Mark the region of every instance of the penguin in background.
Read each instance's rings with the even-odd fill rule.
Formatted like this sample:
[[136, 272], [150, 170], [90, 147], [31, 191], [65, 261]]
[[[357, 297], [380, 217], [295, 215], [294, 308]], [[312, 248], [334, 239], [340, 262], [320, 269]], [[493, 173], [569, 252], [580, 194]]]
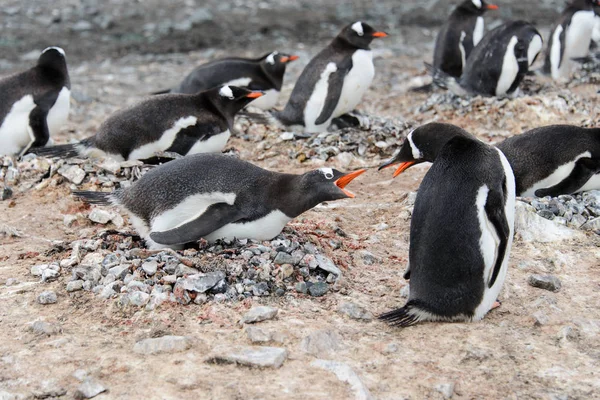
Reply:
[[42, 147], [51, 142], [51, 136], [56, 135], [67, 120], [70, 108], [70, 82], [64, 50], [58, 47], [50, 47], [43, 50], [35, 66], [26, 71], [14, 74], [0, 80], [0, 155], [20, 156], [26, 153], [28, 149]]
[[512, 21], [504, 24], [487, 33], [481, 41], [473, 50], [467, 61], [466, 65], [460, 78], [455, 78], [426, 63], [436, 85], [450, 90], [455, 94], [460, 96], [469, 95], [496, 96], [514, 96], [520, 84], [541, 51], [543, 43], [541, 35], [533, 25], [525, 21]]
[[410, 274], [410, 288], [408, 302], [401, 308], [383, 314], [378, 317], [394, 326], [405, 327], [424, 321], [477, 321], [482, 319], [489, 310], [493, 308], [506, 276], [514, 229], [515, 193], [514, 177], [508, 161], [500, 151], [476, 139], [456, 135], [443, 146], [432, 166], [421, 183], [416, 199], [411, 221], [409, 254]]
[[295, 85], [290, 98], [283, 111], [272, 113], [283, 125], [302, 125], [306, 133], [316, 133], [326, 131], [332, 120], [354, 110], [371, 84], [375, 73], [370, 46], [373, 39], [387, 37], [386, 33], [374, 30], [371, 26], [359, 21], [346, 26], [331, 43], [313, 58], [304, 69]]
[[585, 57], [589, 54], [589, 50], [597, 18], [600, 14], [600, 0], [573, 0], [566, 8], [561, 15], [556, 25], [551, 32], [543, 69], [545, 73], [551, 75], [554, 80], [564, 80], [568, 79], [576, 63], [573, 59]]
[[245, 238], [259, 240], [269, 240], [278, 235], [289, 221], [322, 202], [355, 197], [344, 187], [366, 170], [360, 170], [346, 174], [331, 168], [322, 168], [299, 175], [272, 172], [231, 156], [219, 154], [195, 154], [161, 165], [149, 171], [131, 186], [111, 192], [76, 191], [74, 195], [92, 204], [117, 205], [127, 212], [134, 227], [150, 248], [177, 248], [203, 238], [211, 242], [220, 239]]
[[465, 0], [455, 8], [446, 22], [440, 30], [436, 39], [433, 62], [433, 66], [451, 76], [458, 78], [460, 77], [473, 48], [480, 42], [484, 35], [485, 29], [485, 25], [483, 15], [489, 10], [497, 10], [499, 6], [492, 4], [488, 4], [482, 0]]
[[128, 108], [116, 112], [103, 122], [95, 135], [76, 143], [36, 149], [35, 154], [48, 157], [65, 157], [88, 156], [101, 158], [108, 156], [120, 161], [149, 159], [161, 152], [173, 152], [182, 155], [211, 152], [222, 152], [231, 134], [235, 114], [252, 101], [262, 96], [262, 92], [258, 92], [233, 86], [223, 86], [194, 94], [164, 94], [150, 97]]
[[254, 101], [252, 106], [266, 110], [273, 108], [277, 103], [282, 86], [287, 64], [298, 59], [298, 56], [281, 53], [274, 51], [256, 59], [232, 57], [216, 60], [199, 66], [186, 76], [182, 82], [174, 89], [155, 93], [153, 94], [176, 93], [193, 94], [216, 87], [226, 85], [244, 87], [252, 90], [265, 92], [264, 96]]

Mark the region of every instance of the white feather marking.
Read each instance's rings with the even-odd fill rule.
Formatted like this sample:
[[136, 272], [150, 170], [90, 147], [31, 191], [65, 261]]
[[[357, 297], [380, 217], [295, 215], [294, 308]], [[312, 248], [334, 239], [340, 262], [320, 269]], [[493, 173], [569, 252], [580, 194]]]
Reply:
[[210, 138], [196, 142], [186, 154], [189, 155], [199, 153], [214, 153], [221, 152], [226, 146], [227, 142], [231, 135], [229, 130], [228, 130], [216, 135], [212, 135]]
[[47, 117], [47, 123], [49, 130], [51, 136], [58, 134], [60, 130], [67, 122], [70, 109], [70, 91], [67, 87], [63, 87], [60, 92], [54, 104], [49, 111]]
[[461, 35], [459, 42], [459, 48], [461, 55], [461, 64], [463, 69], [465, 68], [466, 64], [466, 51], [464, 45], [464, 41], [466, 37], [466, 33], [463, 31], [462, 30]]
[[535, 192], [539, 189], [545, 189], [554, 186], [563, 181], [571, 174], [574, 168], [577, 161], [582, 158], [591, 157], [591, 153], [588, 151], [580, 154], [572, 160], [562, 165], [557, 168], [549, 175], [543, 179], [535, 183], [531, 187], [527, 189], [520, 195], [523, 197], [531, 197], [535, 196]]
[[189, 196], [172, 208], [153, 218], [151, 225], [152, 232], [165, 232], [179, 227], [200, 217], [211, 205], [219, 203], [226, 203], [230, 205], [234, 204], [236, 197], [235, 193], [212, 192], [210, 193], [200, 193]]
[[276, 51], [267, 56], [266, 61], [269, 64], [274, 65], [275, 63], [274, 57], [279, 53]]
[[[224, 82], [224, 86], [237, 86], [244, 87], [248, 85], [251, 81], [251, 78], [247, 77], [244, 77], [240, 78], [234, 79], [225, 83]], [[227, 97], [229, 96], [224, 96]]]
[[[588, 56], [589, 49], [596, 20], [596, 16], [594, 11], [581, 10], [574, 13], [569, 24], [566, 28], [564, 50], [562, 60], [560, 60], [560, 47], [558, 47], [557, 55], [554, 54], [554, 44], [558, 42], [560, 33], [557, 35], [559, 28], [555, 31], [553, 39], [554, 39], [551, 56], [552, 66], [552, 75], [554, 79], [564, 79], [568, 78], [574, 66], [578, 65], [571, 59]], [[558, 68], [558, 62], [555, 63], [556, 59], [560, 61], [560, 68]], [[560, 31], [562, 32], [562, 26]]]
[[475, 26], [473, 34], [473, 45], [476, 46], [481, 40], [483, 38], [485, 25], [483, 17], [479, 16], [481, 17], [477, 17]]
[[257, 240], [270, 240], [279, 234], [287, 223], [293, 219], [277, 209], [267, 215], [257, 220], [245, 223], [232, 223], [228, 224], [206, 236], [205, 239], [211, 242], [221, 238], [230, 239], [236, 238], [241, 239], [245, 238]]
[[187, 117], [178, 119], [173, 126], [162, 134], [159, 140], [145, 144], [133, 150], [129, 155], [128, 160], [134, 160], [150, 158], [157, 152], [165, 151], [172, 145], [179, 131], [194, 125], [196, 124], [197, 118], [193, 116], [189, 116]]
[[327, 167], [323, 167], [319, 169], [327, 179], [332, 179], [334, 175], [333, 172], [332, 168]]
[[275, 89], [266, 90], [264, 95], [252, 101], [251, 106], [254, 107], [259, 108], [263, 110], [267, 110], [271, 109], [275, 107], [279, 98], [280, 92]]
[[331, 74], [337, 71], [336, 63], [330, 62], [322, 72], [318, 81], [316, 84], [310, 97], [306, 104], [304, 111], [305, 131], [310, 132], [321, 132], [325, 131], [329, 125], [329, 121], [320, 125], [316, 125], [315, 122], [319, 116], [325, 104], [328, 90], [328, 81]]
[[16, 155], [20, 154], [22, 150], [30, 145], [32, 140], [30, 135], [29, 118], [30, 113], [36, 107], [32, 95], [26, 95], [12, 105], [11, 109], [4, 118], [0, 127], [0, 155]]
[[595, 22], [592, 34], [592, 40], [596, 42], [600, 42], [600, 17], [596, 15]]
[[541, 51], [543, 46], [543, 42], [541, 36], [537, 35], [535, 35], [532, 39], [529, 45], [528, 50], [528, 63], [530, 67], [534, 62], [537, 56], [540, 52]]
[[423, 156], [422, 152], [421, 152], [415, 144], [412, 137], [414, 130], [407, 135], [407, 139], [411, 148], [412, 154], [414, 159], [417, 160], [421, 159]]
[[344, 78], [342, 89], [338, 103], [331, 117], [335, 118], [354, 110], [361, 100], [364, 94], [370, 86], [373, 80], [375, 72], [372, 57], [372, 52], [369, 50], [356, 50], [352, 57], [352, 68]]
[[482, 7], [482, 3], [481, 0], [472, 0], [473, 5], [478, 8], [481, 8]]
[[62, 54], [64, 58], [66, 56], [65, 53], [63, 49], [59, 47], [51, 46], [53, 47], [49, 47], [43, 50], [41, 54], [43, 54], [48, 51], [53, 49], [54, 50], [55, 50]]
[[581, 188], [576, 191], [578, 192], [582, 192], [592, 190], [600, 190], [600, 173], [598, 173], [590, 177], [590, 178]]
[[359, 21], [353, 24], [351, 28], [356, 32], [358, 36], [363, 36], [364, 34], [362, 23]]
[[497, 84], [496, 91], [496, 95], [499, 96], [505, 95], [512, 85], [516, 78], [519, 70], [519, 66], [514, 49], [518, 41], [517, 36], [513, 36], [509, 42], [503, 60], [502, 71]]
[[232, 91], [230, 87], [228, 86], [224, 86], [220, 89], [219, 94], [223, 97], [225, 97], [230, 99], [234, 99], [234, 96]]
[[563, 29], [562, 25], [558, 25], [553, 33], [552, 44], [550, 51], [551, 74], [554, 79], [560, 79], [561, 76], [559, 68], [561, 53], [561, 47], [560, 36], [562, 33]]

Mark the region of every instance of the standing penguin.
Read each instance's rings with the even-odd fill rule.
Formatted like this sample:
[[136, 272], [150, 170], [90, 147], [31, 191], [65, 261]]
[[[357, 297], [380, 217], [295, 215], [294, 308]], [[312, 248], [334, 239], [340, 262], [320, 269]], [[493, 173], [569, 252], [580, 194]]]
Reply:
[[[251, 106], [263, 109], [272, 109], [276, 104], [280, 93], [287, 64], [292, 61], [297, 60], [298, 56], [285, 54], [275, 51], [256, 59], [238, 58], [226, 58], [217, 60], [198, 66], [184, 79], [178, 87], [169, 92], [174, 93], [180, 93], [193, 94], [223, 85], [232, 85], [265, 92], [264, 96], [254, 101]], [[160, 94], [170, 91], [155, 93]]]
[[434, 53], [433, 66], [453, 77], [459, 78], [470, 54], [474, 47], [480, 42], [484, 35], [484, 22], [483, 15], [488, 10], [494, 10], [498, 9], [498, 5], [488, 4], [482, 0], [465, 0], [453, 10], [449, 18], [440, 30], [436, 39]]
[[502, 25], [487, 33], [481, 41], [473, 50], [467, 61], [460, 78], [455, 78], [430, 65], [426, 64], [433, 77], [434, 83], [443, 88], [447, 88], [457, 95], [467, 95], [500, 96], [513, 95], [542, 48], [542, 37], [535, 27], [526, 21], [512, 21]]
[[26, 71], [9, 76], [0, 80], [0, 155], [23, 155], [29, 148], [45, 146], [67, 121], [70, 107], [70, 81], [64, 51], [58, 47], [49, 47], [43, 51], [38, 60], [36, 66]]
[[235, 114], [253, 100], [262, 96], [262, 92], [256, 92], [233, 86], [225, 86], [194, 94], [168, 94], [151, 97], [133, 106], [115, 113], [102, 123], [96, 135], [76, 143], [49, 147], [36, 150], [36, 154], [49, 157], [62, 157], [85, 156], [101, 157], [109, 156], [118, 160], [128, 160], [147, 159], [153, 157], [155, 153], [167, 151], [185, 155], [198, 153], [222, 151], [229, 139]]
[[379, 318], [393, 325], [404, 327], [423, 321], [479, 321], [493, 307], [505, 279], [513, 235], [515, 202], [515, 183], [509, 163], [500, 151], [472, 138], [456, 136], [444, 146], [420, 185], [411, 219], [409, 256], [410, 270], [410, 285], [409, 300], [402, 308], [383, 314]]
[[573, 59], [587, 56], [593, 34], [597, 16], [600, 15], [600, 0], [573, 0], [562, 13], [556, 27], [552, 28], [544, 66], [544, 72], [551, 75], [555, 80], [568, 78], [574, 66], [576, 65]]
[[346, 174], [330, 168], [322, 168], [299, 175], [272, 172], [233, 157], [217, 154], [197, 154], [172, 161], [151, 170], [131, 186], [111, 193], [82, 191], [73, 194], [91, 203], [119, 205], [127, 212], [134, 227], [152, 248], [175, 247], [204, 238], [211, 242], [221, 238], [246, 238], [260, 240], [268, 240], [278, 235], [286, 224], [292, 219], [322, 202], [355, 197], [344, 187], [366, 170], [361, 170]]
[[332, 120], [353, 110], [358, 104], [371, 83], [374, 76], [374, 68], [370, 44], [374, 38], [387, 37], [386, 33], [374, 30], [371, 26], [362, 22], [356, 22], [345, 27], [335, 39], [309, 62], [296, 83], [284, 111], [273, 113], [284, 125], [301, 125], [305, 127], [305, 131], [310, 133], [326, 131]]

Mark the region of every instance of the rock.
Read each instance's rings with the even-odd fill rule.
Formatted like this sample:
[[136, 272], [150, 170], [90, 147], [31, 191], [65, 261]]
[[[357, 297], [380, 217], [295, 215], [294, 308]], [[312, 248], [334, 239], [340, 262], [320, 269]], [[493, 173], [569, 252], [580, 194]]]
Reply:
[[445, 399], [449, 399], [453, 397], [454, 391], [454, 383], [442, 383], [435, 385], [434, 389], [442, 394], [442, 395]]
[[67, 283], [66, 288], [67, 292], [73, 292], [78, 291], [83, 289], [84, 280], [75, 280], [75, 281], [71, 281]]
[[338, 277], [342, 275], [342, 273], [340, 269], [334, 264], [332, 260], [327, 257], [323, 256], [324, 255], [316, 254], [315, 257], [318, 264], [318, 267], [337, 276]]
[[53, 304], [57, 302], [57, 296], [55, 292], [51, 291], [44, 291], [39, 295], [37, 299], [40, 304], [45, 304], [43, 305], [49, 304]]
[[59, 271], [57, 271], [49, 268], [42, 271], [42, 282], [50, 282], [56, 280], [59, 276], [60, 275]]
[[517, 201], [515, 211], [515, 233], [519, 234], [523, 241], [528, 242], [540, 242], [544, 243], [560, 241], [580, 237], [580, 233], [571, 229], [541, 217], [535, 213], [535, 208], [521, 201]]
[[140, 307], [144, 306], [148, 303], [150, 299], [150, 295], [144, 292], [140, 291], [135, 291], [133, 292], [128, 294], [127, 299], [128, 297], [129, 304]]
[[532, 314], [532, 316], [534, 320], [534, 326], [540, 326], [547, 325], [549, 321], [549, 317], [544, 313], [541, 311], [537, 311]]
[[5, 285], [7, 286], [11, 286], [15, 285], [19, 283], [18, 279], [14, 278], [9, 278], [5, 281]]
[[600, 230], [600, 217], [596, 217], [598, 218], [595, 218], [586, 222], [586, 223], [581, 226], [582, 229], [587, 230], [594, 230], [592, 231]]
[[79, 386], [77, 390], [74, 394], [74, 399], [87, 399], [92, 398], [106, 391], [108, 389], [101, 383], [93, 378], [86, 378]]
[[79, 279], [85, 281], [90, 281], [94, 284], [98, 282], [102, 279], [101, 266], [93, 266], [83, 265], [72, 269], [72, 280], [77, 280]]
[[113, 215], [112, 213], [102, 209], [99, 208], [95, 208], [90, 211], [88, 218], [89, 219], [93, 222], [104, 225], [108, 223], [112, 219]]
[[278, 252], [274, 260], [274, 264], [278, 265], [285, 264], [294, 264], [295, 262], [294, 257], [284, 252]]
[[102, 288], [100, 292], [99, 297], [103, 299], [108, 299], [112, 297], [117, 294], [117, 291], [121, 289], [118, 288], [119, 283], [117, 282], [113, 282], [109, 284], [108, 284]]
[[136, 343], [133, 348], [133, 351], [138, 354], [150, 355], [164, 353], [173, 353], [185, 351], [192, 347], [192, 341], [189, 337], [183, 336], [166, 335], [161, 337], [144, 339]]
[[157, 272], [158, 264], [156, 261], [151, 261], [147, 262], [144, 262], [141, 267], [146, 274], [146, 275], [151, 276], [152, 276]]
[[67, 227], [72, 227], [73, 225], [78, 219], [77, 215], [68, 214], [63, 216], [63, 224]]
[[280, 139], [284, 141], [292, 140], [294, 137], [294, 133], [292, 132], [284, 132], [280, 134]]
[[290, 264], [283, 264], [280, 269], [281, 277], [281, 279], [286, 279], [292, 276], [294, 272], [294, 267]]
[[208, 358], [207, 362], [214, 363], [230, 363], [252, 367], [267, 368], [280, 368], [288, 355], [287, 349], [275, 347], [254, 347], [232, 346], [223, 346], [213, 350], [212, 355]]
[[43, 321], [36, 321], [31, 324], [29, 328], [31, 332], [37, 335], [45, 335], [49, 336], [62, 333], [62, 329], [60, 325]]
[[77, 185], [81, 184], [85, 178], [86, 174], [85, 171], [80, 168], [76, 165], [70, 165], [66, 164], [59, 168], [57, 172], [71, 182]]
[[356, 373], [347, 364], [336, 361], [317, 359], [312, 362], [311, 366], [319, 368], [333, 372], [339, 380], [349, 384], [357, 400], [369, 400], [373, 398], [368, 389], [362, 382]]
[[334, 331], [328, 330], [319, 330], [312, 333], [303, 339], [300, 345], [301, 350], [314, 356], [318, 357], [335, 352], [343, 348], [343, 344], [340, 335]]
[[117, 280], [123, 280], [125, 277], [129, 272], [129, 270], [130, 266], [126, 264], [121, 264], [116, 266], [109, 269], [109, 274], [113, 274]]
[[552, 275], [531, 275], [528, 279], [528, 284], [531, 286], [551, 291], [556, 292], [560, 291], [561, 285], [561, 281], [556, 277]]
[[9, 187], [3, 187], [2, 191], [0, 193], [0, 200], [2, 201], [7, 200], [11, 198], [13, 194], [13, 190]]
[[368, 311], [364, 308], [351, 302], [344, 302], [338, 306], [338, 312], [340, 313], [346, 315], [353, 319], [366, 321], [370, 321], [373, 319], [373, 315]]
[[307, 294], [308, 290], [307, 284], [304, 282], [299, 282], [295, 284], [295, 290], [300, 293]]
[[190, 267], [187, 266], [181, 263], [180, 263], [175, 270], [175, 276], [180, 277], [188, 275], [195, 275], [199, 273], [198, 269]]
[[246, 334], [251, 343], [266, 343], [271, 341], [271, 334], [267, 332], [260, 328], [252, 326], [248, 326], [246, 329]]
[[266, 306], [258, 306], [251, 309], [244, 315], [240, 321], [240, 323], [245, 323], [247, 324], [252, 323], [259, 322], [272, 319], [277, 315], [279, 309], [275, 308]]
[[201, 274], [191, 275], [177, 281], [177, 283], [181, 285], [183, 289], [199, 293], [203, 293], [214, 287], [218, 282], [225, 278], [225, 273], [222, 271], [216, 271], [205, 274]]
[[319, 297], [324, 295], [328, 292], [329, 288], [328, 284], [324, 282], [318, 282], [308, 287], [308, 291], [311, 296], [315, 297]]

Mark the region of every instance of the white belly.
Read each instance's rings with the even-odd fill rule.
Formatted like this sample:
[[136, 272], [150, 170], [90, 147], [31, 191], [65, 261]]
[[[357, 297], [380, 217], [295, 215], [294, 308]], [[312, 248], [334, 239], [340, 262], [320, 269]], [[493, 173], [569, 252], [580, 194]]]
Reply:
[[369, 50], [358, 50], [353, 53], [352, 60], [353, 66], [344, 79], [343, 87], [341, 93], [338, 103], [331, 117], [335, 118], [354, 110], [361, 100], [364, 94], [371, 85], [375, 73], [372, 58], [372, 52]]
[[337, 67], [334, 62], [330, 62], [321, 74], [319, 79], [315, 86], [311, 95], [305, 106], [304, 113], [305, 131], [310, 133], [317, 132], [322, 132], [326, 131], [329, 125], [330, 121], [326, 121], [325, 123], [318, 125], [314, 124], [319, 116], [324, 106], [328, 91], [328, 81], [331, 74], [337, 71]]
[[587, 157], [591, 157], [591, 153], [587, 151], [577, 156], [574, 160], [573, 160], [560, 166], [551, 174], [545, 178], [540, 181], [536, 182], [533, 186], [525, 190], [521, 195], [523, 197], [535, 197], [535, 192], [539, 189], [545, 189], [556, 185], [564, 180], [570, 175], [574, 168], [577, 161], [581, 158]]
[[234, 79], [225, 83], [222, 85], [220, 86], [238, 86], [245, 87], [251, 82], [251, 78], [245, 77], [241, 78]]
[[190, 116], [189, 117], [181, 118], [176, 121], [172, 128], [165, 131], [162, 135], [160, 139], [154, 142], [143, 145], [133, 150], [129, 155], [128, 160], [146, 159], [154, 156], [155, 153], [165, 151], [172, 145], [179, 131], [194, 125], [198, 122], [196, 117]]
[[231, 239], [236, 238], [241, 239], [245, 238], [259, 240], [270, 240], [279, 234], [287, 223], [292, 219], [279, 210], [275, 210], [262, 218], [245, 224], [235, 223], [228, 224], [204, 237], [211, 243], [218, 239]]
[[280, 92], [275, 89], [271, 89], [266, 91], [265, 90], [265, 94], [250, 103], [249, 106], [254, 107], [261, 108], [259, 109], [267, 110], [271, 109], [275, 107], [279, 98], [279, 94]]
[[[562, 78], [568, 78], [573, 68], [577, 64], [571, 59], [588, 56], [589, 49], [596, 19], [594, 11], [578, 11], [573, 16], [569, 25], [568, 24], [565, 40], [565, 47], [560, 67], [556, 71], [556, 77], [553, 70], [553, 76], [555, 79]], [[558, 39], [556, 36], [554, 39]]]
[[51, 108], [47, 116], [47, 123], [49, 130], [51, 136], [58, 134], [60, 130], [67, 122], [70, 109], [70, 91], [67, 87], [63, 87], [60, 92], [54, 104]]
[[595, 22], [592, 34], [592, 40], [596, 42], [600, 42], [600, 17], [596, 16], [595, 21]]
[[463, 69], [465, 68], [466, 64], [466, 51], [464, 45], [464, 41], [466, 37], [466, 33], [463, 31], [462, 30], [461, 35], [459, 42], [459, 50], [461, 54], [461, 64]]
[[595, 174], [576, 192], [580, 192], [592, 190], [600, 190], [600, 174]]
[[531, 41], [528, 48], [528, 63], [530, 67], [534, 62], [537, 56], [541, 51], [543, 46], [543, 42], [541, 36], [537, 35], [535, 35]]
[[29, 118], [30, 112], [36, 107], [32, 95], [26, 95], [18, 101], [14, 103], [12, 107], [0, 125], [0, 155], [17, 155], [34, 140], [29, 124]]
[[517, 76], [519, 69], [518, 62], [514, 52], [515, 45], [519, 42], [517, 36], [513, 36], [510, 41], [507, 47], [506, 52], [504, 56], [501, 75], [498, 81], [496, 91], [496, 95], [499, 96], [505, 95], [510, 88], [514, 82]]
[[483, 37], [484, 33], [484, 21], [483, 17], [477, 17], [476, 23], [473, 34], [473, 46], [475, 47], [480, 42]]
[[211, 136], [209, 139], [205, 140], [199, 141], [193, 145], [186, 155], [189, 155], [199, 153], [212, 153], [221, 152], [226, 146], [227, 142], [231, 135], [229, 129], [219, 134]]

